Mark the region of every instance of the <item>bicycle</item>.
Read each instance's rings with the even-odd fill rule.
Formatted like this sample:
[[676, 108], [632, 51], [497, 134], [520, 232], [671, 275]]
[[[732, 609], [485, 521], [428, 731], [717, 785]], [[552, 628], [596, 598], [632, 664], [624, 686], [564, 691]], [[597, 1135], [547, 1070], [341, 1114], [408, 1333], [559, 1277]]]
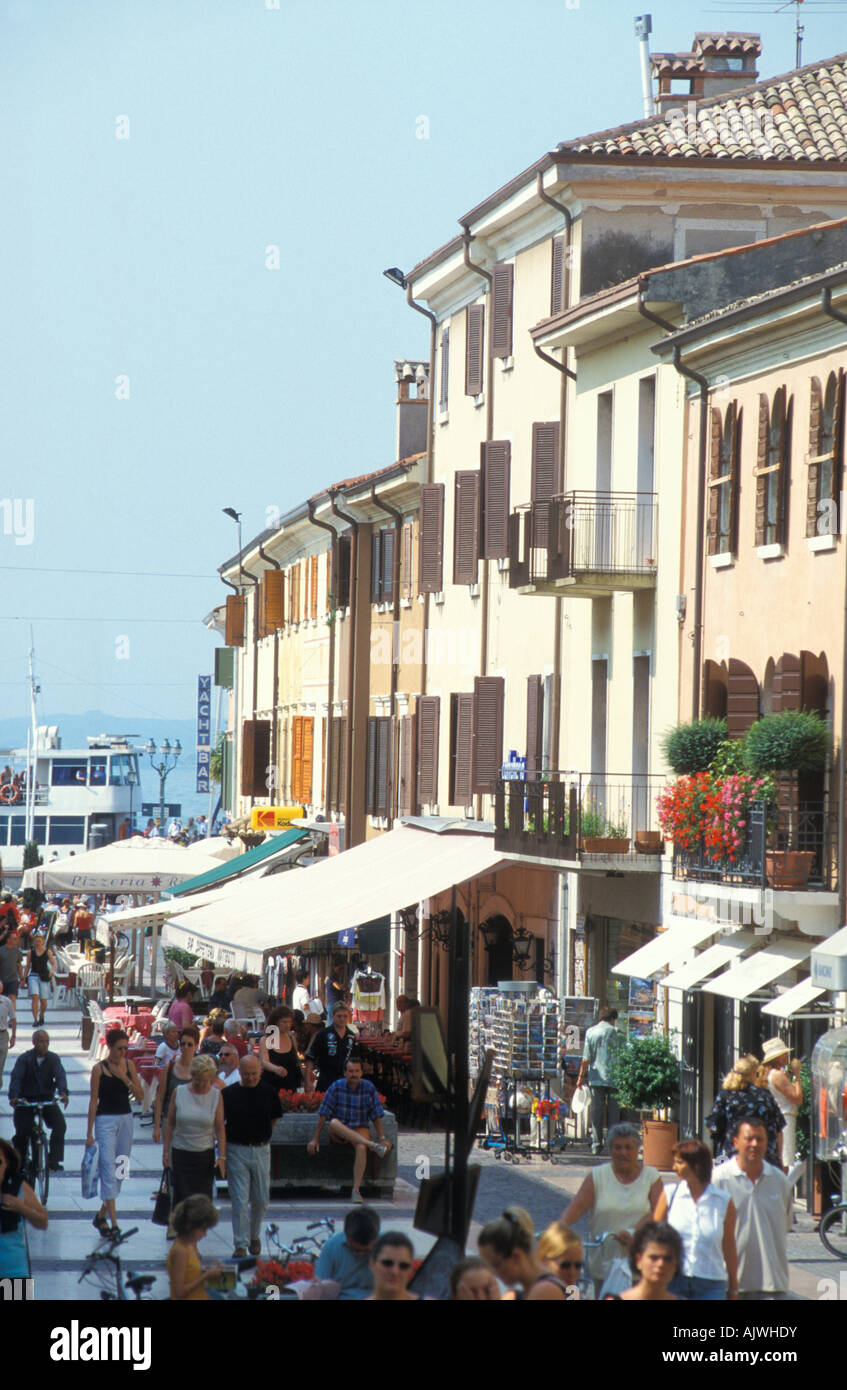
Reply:
[[307, 1232], [326, 1230], [326, 1235], [306, 1235], [294, 1238], [289, 1246], [285, 1244], [279, 1239], [279, 1227], [275, 1222], [266, 1228], [266, 1235], [269, 1242], [283, 1259], [283, 1263], [296, 1259], [316, 1259], [327, 1240], [335, 1233], [336, 1222], [334, 1218], [324, 1218], [307, 1226]]
[[88, 1257], [78, 1282], [92, 1277], [101, 1284], [100, 1297], [103, 1301], [128, 1301], [127, 1288], [133, 1293], [137, 1301], [152, 1301], [150, 1290], [155, 1282], [155, 1276], [134, 1274], [130, 1271], [124, 1279], [120, 1257], [116, 1252], [117, 1248], [138, 1232], [138, 1228], [132, 1228], [126, 1232], [106, 1237]]
[[49, 1137], [43, 1122], [43, 1111], [56, 1102], [31, 1102], [20, 1099], [15, 1102], [15, 1108], [20, 1107], [35, 1111], [35, 1121], [29, 1138], [30, 1156], [25, 1167], [26, 1179], [33, 1188], [42, 1204], [46, 1206], [49, 1190], [50, 1173], [49, 1160]]
[[841, 1163], [842, 1181], [841, 1196], [822, 1218], [819, 1227], [819, 1235], [826, 1249], [837, 1258], [843, 1261], [847, 1260], [847, 1165], [847, 1129], [841, 1134], [841, 1142], [834, 1156]]

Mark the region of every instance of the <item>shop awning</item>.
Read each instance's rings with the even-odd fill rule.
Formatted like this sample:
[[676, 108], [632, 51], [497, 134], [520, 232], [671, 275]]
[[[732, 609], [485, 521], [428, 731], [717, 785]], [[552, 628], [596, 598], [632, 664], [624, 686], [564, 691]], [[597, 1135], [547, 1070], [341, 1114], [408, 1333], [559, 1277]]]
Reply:
[[721, 975], [703, 986], [703, 991], [742, 1001], [809, 958], [814, 941], [809, 938], [801, 940], [786, 937], [767, 945], [761, 950], [738, 962]]
[[270, 836], [262, 844], [181, 883], [170, 891], [173, 898], [188, 895], [261, 868], [269, 869], [272, 861], [306, 837], [306, 832], [301, 829], [292, 829], [277, 835]]
[[168, 944], [179, 946], [226, 968], [259, 972], [265, 955], [307, 940], [334, 935], [345, 928], [371, 922], [385, 914], [440, 893], [510, 861], [494, 848], [493, 835], [449, 830], [439, 833], [405, 825], [310, 867], [262, 879], [241, 881], [233, 898], [191, 911], [191, 900], [172, 903], [172, 914], [165, 932]]
[[774, 1017], [786, 1019], [808, 1006], [821, 995], [827, 992], [823, 989], [812, 984], [811, 979], [808, 977], [781, 994], [778, 998], [763, 1005], [761, 1012]]
[[755, 943], [756, 939], [752, 933], [740, 931], [722, 939], [688, 962], [679, 969], [674, 971], [659, 982], [662, 987], [688, 990], [750, 949]]
[[22, 880], [22, 887], [70, 894], [92, 892], [120, 894], [162, 892], [192, 877], [218, 867], [221, 862], [221, 851], [206, 852], [196, 845], [189, 848], [161, 838], [135, 837], [25, 871]]
[[663, 969], [672, 961], [686, 960], [701, 942], [714, 935], [721, 928], [715, 921], [703, 919], [679, 920], [613, 967], [612, 973], [644, 979]]

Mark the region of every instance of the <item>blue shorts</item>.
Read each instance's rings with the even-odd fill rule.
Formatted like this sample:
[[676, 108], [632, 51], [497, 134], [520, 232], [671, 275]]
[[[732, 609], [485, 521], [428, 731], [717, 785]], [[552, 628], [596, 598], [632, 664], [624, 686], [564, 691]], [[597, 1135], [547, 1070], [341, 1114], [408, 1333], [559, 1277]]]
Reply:
[[45, 999], [49, 999], [49, 981], [46, 981], [31, 973], [28, 980], [29, 986], [30, 999], [38, 997]]

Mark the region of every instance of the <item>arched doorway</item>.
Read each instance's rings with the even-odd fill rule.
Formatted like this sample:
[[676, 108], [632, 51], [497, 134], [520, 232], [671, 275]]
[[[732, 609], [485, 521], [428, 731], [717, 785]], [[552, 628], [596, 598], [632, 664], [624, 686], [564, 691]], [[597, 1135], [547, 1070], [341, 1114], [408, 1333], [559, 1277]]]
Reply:
[[490, 936], [496, 931], [492, 945], [485, 948], [487, 959], [487, 971], [486, 984], [490, 986], [496, 985], [500, 980], [511, 980], [513, 976], [513, 928], [507, 918], [501, 914], [496, 914], [486, 919], [485, 925], [490, 931]]

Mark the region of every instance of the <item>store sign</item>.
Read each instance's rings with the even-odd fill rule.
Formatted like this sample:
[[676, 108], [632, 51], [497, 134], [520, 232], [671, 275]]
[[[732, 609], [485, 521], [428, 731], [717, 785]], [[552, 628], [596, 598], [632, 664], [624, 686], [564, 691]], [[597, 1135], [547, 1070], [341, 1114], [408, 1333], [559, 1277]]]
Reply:
[[356, 927], [349, 927], [337, 933], [336, 943], [339, 947], [352, 948], [356, 945]]
[[[162, 810], [158, 802], [143, 802], [142, 807], [141, 814], [143, 818], [158, 818]], [[182, 812], [181, 803], [164, 803], [164, 819], [181, 818]]]
[[847, 989], [847, 928], [843, 928], [818, 947], [813, 948], [811, 955], [811, 984], [815, 987], [833, 991], [842, 991]]
[[211, 721], [211, 705], [212, 675], [198, 676], [197, 699], [196, 766], [196, 792], [208, 795], [210, 791]]
[[517, 750], [510, 750], [508, 761], [501, 764], [501, 776], [503, 780], [521, 780], [525, 779], [526, 771], [526, 757], [518, 755]]
[[251, 829], [258, 830], [271, 830], [283, 828], [288, 828], [293, 820], [303, 818], [305, 814], [304, 807], [299, 806], [280, 806], [254, 807], [251, 811]]

